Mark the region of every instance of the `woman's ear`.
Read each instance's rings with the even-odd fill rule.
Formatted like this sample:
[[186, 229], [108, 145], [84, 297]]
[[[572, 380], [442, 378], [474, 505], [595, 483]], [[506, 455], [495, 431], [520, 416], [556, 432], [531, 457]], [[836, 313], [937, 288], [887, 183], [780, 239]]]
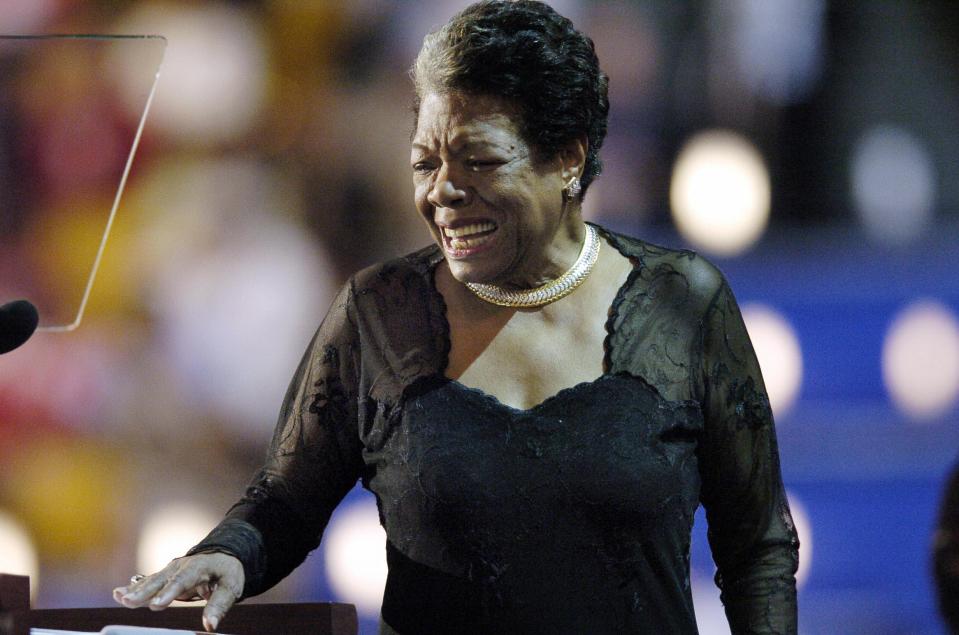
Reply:
[[588, 139], [585, 134], [570, 140], [565, 146], [560, 149], [559, 155], [562, 165], [562, 176], [563, 180], [568, 180], [573, 177], [581, 177], [584, 171], [586, 155], [588, 150]]

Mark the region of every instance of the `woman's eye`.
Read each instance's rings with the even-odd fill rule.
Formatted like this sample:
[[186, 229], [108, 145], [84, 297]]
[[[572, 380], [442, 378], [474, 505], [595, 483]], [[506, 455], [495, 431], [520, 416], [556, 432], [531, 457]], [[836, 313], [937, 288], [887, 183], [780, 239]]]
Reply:
[[502, 162], [497, 160], [485, 159], [472, 159], [467, 162], [470, 169], [477, 170], [492, 169], [502, 164]]
[[413, 171], [416, 173], [427, 173], [432, 170], [432, 165], [428, 163], [424, 162], [418, 162], [413, 165]]

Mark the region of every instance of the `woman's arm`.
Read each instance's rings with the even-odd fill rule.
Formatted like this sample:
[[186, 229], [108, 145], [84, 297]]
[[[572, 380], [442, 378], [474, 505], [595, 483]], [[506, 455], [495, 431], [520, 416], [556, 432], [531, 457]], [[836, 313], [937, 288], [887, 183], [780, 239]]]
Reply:
[[284, 400], [265, 464], [255, 476], [244, 496], [209, 535], [187, 555], [214, 551], [232, 554], [243, 563], [245, 576], [244, 597], [265, 591], [291, 572], [315, 548], [334, 508], [358, 480], [362, 467], [361, 446], [357, 430], [357, 400], [356, 395], [359, 349], [352, 313], [352, 291], [349, 282], [339, 293], [299, 365]]
[[318, 544], [332, 511], [359, 478], [363, 462], [357, 424], [357, 386], [359, 347], [353, 315], [351, 283], [341, 290], [307, 350], [288, 389], [264, 466], [258, 471], [242, 499], [227, 514], [223, 521], [197, 546], [159, 572], [113, 592], [118, 602], [131, 607], [148, 605], [157, 610], [175, 600], [197, 596], [209, 599], [206, 627], [212, 629], [235, 600], [265, 591], [295, 569]]
[[716, 580], [733, 633], [795, 634], [797, 629], [795, 574], [798, 564], [798, 540], [783, 487], [773, 418], [757, 359], [731, 289], [718, 271], [707, 265], [711, 271], [713, 293], [702, 324], [702, 400], [705, 422], [705, 431], [699, 454], [702, 488], [701, 499], [706, 510], [709, 540], [718, 569]]

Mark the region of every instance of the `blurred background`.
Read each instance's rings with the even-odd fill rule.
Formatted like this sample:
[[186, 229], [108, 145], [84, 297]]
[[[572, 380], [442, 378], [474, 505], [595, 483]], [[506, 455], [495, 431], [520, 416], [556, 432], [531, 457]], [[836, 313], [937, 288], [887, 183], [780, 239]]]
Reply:
[[[413, 210], [408, 152], [411, 91], [406, 72], [424, 34], [468, 3], [458, 0], [194, 0], [2, 0], [0, 34], [160, 34], [160, 39], [0, 40], [0, 304], [23, 296], [37, 303], [46, 326], [73, 321], [157, 70], [160, 82], [81, 327], [72, 333], [39, 332], [21, 348], [0, 358], [0, 571], [31, 573], [37, 607], [108, 606], [111, 590], [135, 572], [156, 570], [203, 536], [240, 494], [264, 454], [286, 384], [336, 288], [357, 268], [422, 247], [430, 238]], [[697, 249], [719, 263], [737, 293], [764, 370], [776, 414], [785, 482], [801, 534], [800, 615], [801, 633], [944, 633], [936, 609], [928, 556], [944, 478], [959, 453], [959, 6], [950, 0], [557, 0], [553, 5], [593, 38], [610, 81], [611, 112], [604, 173], [589, 191], [585, 214], [596, 223], [661, 244]], [[374, 633], [385, 570], [383, 539], [371, 495], [357, 488], [341, 504], [320, 548], [294, 574], [258, 601], [342, 600], [357, 603], [364, 633]], [[701, 516], [697, 520], [692, 569], [698, 617], [704, 635], [726, 633]]]

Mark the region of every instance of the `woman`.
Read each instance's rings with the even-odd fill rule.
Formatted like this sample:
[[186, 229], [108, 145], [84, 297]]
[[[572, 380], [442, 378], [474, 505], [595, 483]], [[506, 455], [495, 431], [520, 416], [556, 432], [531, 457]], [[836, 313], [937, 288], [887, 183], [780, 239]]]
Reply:
[[382, 611], [383, 632], [695, 633], [688, 565], [690, 530], [699, 501], [705, 505], [723, 600], [734, 633], [794, 633], [797, 542], [781, 483], [773, 423], [760, 372], [732, 293], [717, 269], [691, 252], [667, 250], [583, 223], [581, 199], [601, 169], [597, 154], [606, 132], [607, 86], [589, 39], [539, 1], [475, 3], [426, 39], [413, 69], [416, 97], [412, 158], [415, 201], [437, 244], [355, 275], [337, 297], [298, 369], [282, 410], [268, 460], [244, 497], [202, 543], [159, 573], [114, 592], [123, 605], [164, 607], [177, 597], [209, 596], [205, 626], [213, 628], [234, 600], [264, 591], [288, 573], [315, 547], [332, 510], [358, 478], [375, 494], [387, 536], [388, 578]]

